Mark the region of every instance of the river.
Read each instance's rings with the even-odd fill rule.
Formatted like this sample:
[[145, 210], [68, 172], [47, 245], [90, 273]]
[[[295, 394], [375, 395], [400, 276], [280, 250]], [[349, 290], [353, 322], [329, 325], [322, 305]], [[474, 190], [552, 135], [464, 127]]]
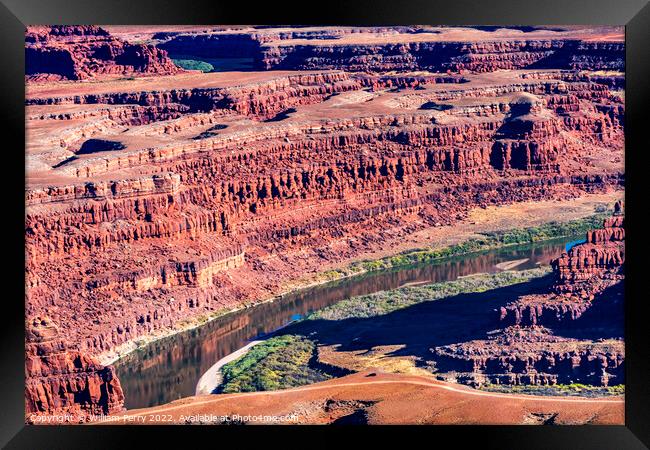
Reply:
[[479, 273], [492, 273], [500, 270], [497, 266], [508, 267], [507, 262], [516, 261], [510, 270], [526, 270], [548, 262], [572, 246], [585, 240], [575, 236], [530, 245], [504, 248], [450, 259], [434, 263], [398, 268], [364, 274], [294, 292], [274, 301], [226, 315], [195, 329], [180, 333], [151, 343], [117, 361], [115, 368], [125, 394], [125, 406], [129, 409], [148, 407], [167, 403], [180, 398], [194, 395], [196, 385], [201, 375], [217, 361], [244, 346], [248, 343], [312, 312], [350, 297], [394, 289], [410, 284], [431, 283], [454, 280], [459, 277]]

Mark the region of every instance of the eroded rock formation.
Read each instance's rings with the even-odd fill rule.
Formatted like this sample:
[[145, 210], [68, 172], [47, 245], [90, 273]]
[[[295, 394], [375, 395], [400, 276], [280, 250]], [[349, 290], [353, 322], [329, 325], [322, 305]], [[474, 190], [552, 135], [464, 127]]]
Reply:
[[103, 415], [118, 412], [123, 409], [124, 396], [119, 381], [115, 376], [112, 367], [104, 367], [94, 358], [86, 353], [76, 350], [60, 333], [57, 325], [48, 318], [35, 316], [28, 321], [26, 331], [26, 359], [25, 364], [26, 386], [25, 408], [28, 420], [35, 421], [38, 415], [58, 415], [68, 417], [62, 423], [84, 421], [88, 415]]
[[457, 380], [472, 384], [481, 384], [488, 382], [495, 384], [518, 385], [546, 385], [578, 383], [596, 385], [620, 384], [624, 382], [624, 351], [622, 342], [618, 341], [603, 343], [577, 340], [554, 335], [542, 327], [521, 328], [511, 327], [504, 330], [492, 339], [473, 341], [441, 347], [435, 350], [436, 369], [442, 372], [458, 371]]
[[177, 73], [181, 70], [169, 59], [165, 51], [150, 45], [128, 43], [114, 37], [101, 27], [84, 25], [86, 26], [33, 26], [27, 27], [25, 38], [26, 77], [28, 81], [69, 79], [67, 80], [79, 80], [91, 78], [97, 75], [128, 75], [141, 74], [160, 75]]
[[624, 43], [593, 41], [579, 32], [565, 32], [563, 36], [554, 31], [540, 29], [527, 32], [512, 33], [512, 39], [504, 39], [499, 33], [473, 29], [413, 27], [357, 28], [338, 27], [338, 29], [268, 30], [249, 30], [158, 33], [152, 37], [161, 41], [160, 46], [176, 54], [221, 58], [248, 58], [256, 69], [294, 69], [335, 68], [350, 71], [385, 72], [389, 71], [426, 70], [439, 72], [464, 70], [481, 72], [502, 69], [542, 68], [623, 70], [624, 66]]
[[[61, 329], [60, 335], [81, 354], [108, 360], [140, 339], [276, 295], [300, 279], [399, 243], [416, 231], [460, 223], [472, 209], [525, 201], [573, 199], [585, 194], [610, 192], [624, 187], [623, 149], [624, 105], [619, 72], [592, 72], [596, 69], [621, 69], [620, 42], [615, 31], [558, 31], [550, 42], [548, 29], [521, 40], [509, 32], [497, 40], [440, 32], [401, 28], [361, 29], [281, 30], [199, 33], [190, 38], [177, 33], [154, 36], [164, 48], [217, 58], [257, 52], [265, 68], [293, 70], [201, 73], [176, 69], [163, 51], [149, 44], [133, 44], [98, 27], [29, 27], [26, 45], [29, 83], [27, 87], [26, 310], [29, 317], [51, 317]], [[597, 256], [583, 272], [595, 273], [614, 264], [621, 255]], [[31, 377], [27, 399], [47, 390], [53, 376]], [[377, 45], [396, 53], [398, 45], [384, 42], [387, 38], [404, 41], [400, 56], [368, 57]], [[580, 265], [567, 256], [564, 272], [575, 279]], [[439, 53], [441, 42], [454, 37], [448, 53]], [[98, 399], [93, 390], [90, 410], [102, 409]], [[341, 48], [325, 56], [333, 37]], [[51, 407], [74, 409], [78, 406], [65, 402]], [[295, 44], [299, 38], [311, 41], [304, 49]], [[590, 240], [615, 239], [595, 234]], [[103, 370], [84, 363], [94, 373]], [[166, 76], [140, 78], [139, 74]]]
[[584, 297], [590, 291], [599, 291], [603, 289], [602, 283], [611, 280], [616, 280], [619, 276], [625, 260], [625, 238], [624, 219], [621, 215], [604, 221], [603, 228], [589, 232], [586, 237], [586, 243], [573, 247], [569, 251], [553, 262], [553, 266], [558, 275], [556, 290], [560, 292], [579, 292]]
[[[432, 349], [437, 370], [441, 372], [458, 372], [457, 380], [474, 384], [490, 383], [499, 384], [528, 384], [543, 385], [581, 383], [603, 385], [624, 383], [623, 302], [624, 256], [625, 235], [623, 215], [616, 215], [605, 220], [602, 228], [587, 232], [586, 243], [576, 245], [553, 261], [554, 283], [550, 292], [523, 296], [498, 311], [498, 323], [505, 328], [491, 335], [488, 339], [471, 341]], [[599, 330], [601, 338], [593, 341], [593, 328]], [[622, 214], [622, 205], [618, 202], [614, 211]]]

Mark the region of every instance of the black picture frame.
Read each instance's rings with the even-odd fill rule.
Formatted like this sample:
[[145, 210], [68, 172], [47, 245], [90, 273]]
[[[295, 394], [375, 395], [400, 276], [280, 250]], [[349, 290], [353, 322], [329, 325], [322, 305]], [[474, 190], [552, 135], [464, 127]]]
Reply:
[[[645, 111], [650, 104], [649, 87], [650, 4], [643, 0], [579, 0], [568, 2], [562, 0], [422, 1], [397, 2], [385, 0], [299, 4], [270, 2], [258, 5], [244, 2], [203, 1], [69, 0], [1, 0], [0, 10], [2, 102], [3, 143], [2, 200], [12, 210], [2, 218], [9, 232], [5, 234], [5, 281], [12, 288], [2, 296], [2, 357], [0, 375], [0, 443], [7, 448], [113, 448], [167, 442], [170, 433], [182, 442], [218, 442], [227, 434], [231, 445], [261, 438], [266, 445], [274, 443], [304, 446], [346, 439], [353, 433], [362, 445], [387, 442], [388, 434], [402, 434], [395, 442], [458, 446], [473, 444], [476, 448], [589, 449], [626, 449], [647, 448], [650, 444], [650, 336], [647, 329], [642, 280], [644, 232], [640, 228], [643, 197], [641, 193], [644, 167], [641, 157], [647, 147]], [[24, 27], [28, 24], [276, 24], [409, 25], [415, 24], [496, 25], [608, 24], [626, 26], [626, 260], [626, 393], [625, 426], [536, 427], [520, 426], [472, 426], [328, 428], [301, 426], [297, 427], [67, 426], [24, 426], [24, 264], [25, 251], [20, 213], [25, 211], [22, 193], [24, 185], [24, 155], [19, 151], [24, 139]]]

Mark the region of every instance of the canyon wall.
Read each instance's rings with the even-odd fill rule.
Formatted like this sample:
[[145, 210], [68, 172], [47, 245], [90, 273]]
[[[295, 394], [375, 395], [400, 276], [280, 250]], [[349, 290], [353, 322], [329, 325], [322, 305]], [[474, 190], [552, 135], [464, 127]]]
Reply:
[[[153, 35], [159, 42], [159, 47], [178, 55], [212, 58], [236, 58], [249, 59], [256, 70], [340, 69], [356, 72], [374, 72], [428, 70], [437, 72], [452, 71], [492, 71], [500, 69], [562, 69], [623, 70], [625, 63], [624, 43], [618, 42], [596, 42], [579, 38], [554, 37], [552, 33], [521, 33], [518, 39], [504, 40], [494, 33], [485, 33], [477, 30], [466, 32], [462, 38], [451, 30], [419, 30], [400, 27], [386, 29], [366, 28], [335, 30], [311, 30], [279, 32], [271, 30], [227, 31], [200, 33], [167, 32]], [[467, 42], [472, 33], [482, 36], [480, 40]]]
[[61, 422], [86, 421], [88, 415], [103, 415], [118, 412], [123, 409], [124, 396], [119, 381], [115, 376], [112, 367], [104, 367], [92, 356], [72, 348], [60, 333], [56, 324], [46, 317], [32, 317], [27, 324], [25, 372], [26, 379], [25, 402], [25, 410], [29, 421], [36, 421], [39, 415], [67, 415], [68, 419]]
[[[165, 52], [149, 43], [132, 44], [97, 27], [30, 27], [25, 40], [28, 63], [26, 178], [26, 317], [46, 318], [59, 326], [59, 335], [42, 350], [63, 361], [79, 359], [79, 367], [61, 362], [50, 368], [28, 338], [28, 388], [25, 395], [31, 411], [112, 411], [119, 407], [119, 384], [110, 370], [97, 362], [113, 359], [151, 336], [169, 333], [237, 308], [273, 297], [323, 271], [339, 268], [364, 255], [402, 244], [416, 232], [463, 223], [473, 209], [520, 202], [565, 201], [592, 193], [607, 193], [624, 188], [624, 105], [618, 72], [585, 73], [580, 66], [620, 69], [620, 44], [563, 33], [549, 43], [528, 39], [470, 40], [441, 49], [447, 32], [395, 27], [372, 29], [304, 29], [193, 34], [192, 40], [181, 33], [154, 36], [160, 47], [217, 58], [233, 52], [263, 52], [271, 70], [203, 73], [177, 70]], [[578, 249], [559, 260], [557, 270], [567, 283], [580, 285], [588, 274], [600, 276], [622, 261], [623, 253], [600, 248], [622, 242], [622, 231], [596, 231], [587, 238], [594, 250]], [[409, 35], [400, 57], [358, 58], [380, 44], [379, 57], [387, 43], [368, 41], [400, 38]], [[560, 292], [554, 314], [582, 315], [570, 298], [583, 290]], [[507, 306], [501, 322], [514, 325], [533, 313]], [[293, 41], [305, 39], [327, 44], [303, 49]], [[329, 40], [335, 38], [341, 47], [326, 57]], [[351, 50], [345, 40], [354, 40], [362, 50]]]
[[118, 75], [127, 76], [143, 74], [160, 75], [177, 73], [181, 71], [168, 57], [166, 52], [151, 45], [132, 44], [113, 37], [105, 30], [97, 26], [90, 25], [86, 26], [27, 26], [25, 37], [25, 73], [27, 81], [60, 80], [60, 79], [79, 80], [91, 78], [97, 75]]
[[258, 64], [265, 69], [309, 69], [314, 67], [325, 68], [337, 67], [352, 71], [372, 71], [411, 70], [424, 69], [434, 71], [492, 71], [500, 69], [552, 68], [573, 69], [620, 70], [624, 68], [624, 45], [617, 43], [597, 43], [545, 41], [532, 40], [520, 42], [486, 42], [469, 44], [465, 42], [427, 42], [368, 45], [322, 45], [289, 45], [282, 42], [278, 45], [268, 44], [261, 46]]
[[[431, 349], [437, 370], [441, 372], [457, 372], [459, 381], [477, 385], [485, 383], [550, 385], [579, 383], [604, 386], [624, 383], [623, 303], [624, 257], [625, 236], [623, 215], [618, 215], [605, 220], [602, 228], [587, 232], [586, 242], [575, 246], [552, 261], [553, 281], [550, 292], [523, 296], [499, 310], [497, 322], [503, 329], [486, 340], [477, 340]], [[601, 339], [590, 340], [594, 326], [601, 335]], [[620, 212], [622, 208], [619, 202], [615, 209]]]

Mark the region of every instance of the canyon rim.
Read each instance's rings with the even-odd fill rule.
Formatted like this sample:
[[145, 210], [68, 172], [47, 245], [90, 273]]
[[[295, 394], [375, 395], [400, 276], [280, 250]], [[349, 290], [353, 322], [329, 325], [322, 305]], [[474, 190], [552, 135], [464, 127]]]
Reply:
[[[347, 424], [624, 424], [625, 353], [623, 322], [625, 263], [625, 44], [623, 27], [587, 26], [408, 26], [38, 26], [26, 28], [25, 405], [27, 423], [46, 423], [127, 422], [137, 416], [147, 423], [225, 423], [257, 423], [249, 417], [291, 417], [290, 423]], [[177, 336], [199, 332], [218, 320], [216, 336], [199, 344], [202, 368], [176, 374], [174, 382], [137, 381], [153, 393], [141, 404], [129, 402], [137, 396], [125, 367], [167, 370], [177, 360], [198, 360]], [[322, 285], [323, 293], [337, 282], [349, 287], [286, 319], [287, 298]], [[271, 301], [278, 304], [278, 323], [263, 333], [252, 312]], [[257, 341], [239, 352], [209, 352], [236, 334], [240, 342]], [[199, 371], [210, 390], [166, 395], [181, 385], [199, 384]], [[444, 264], [444, 275], [413, 279], [413, 271]], [[381, 272], [399, 281], [369, 288], [368, 278]]]

